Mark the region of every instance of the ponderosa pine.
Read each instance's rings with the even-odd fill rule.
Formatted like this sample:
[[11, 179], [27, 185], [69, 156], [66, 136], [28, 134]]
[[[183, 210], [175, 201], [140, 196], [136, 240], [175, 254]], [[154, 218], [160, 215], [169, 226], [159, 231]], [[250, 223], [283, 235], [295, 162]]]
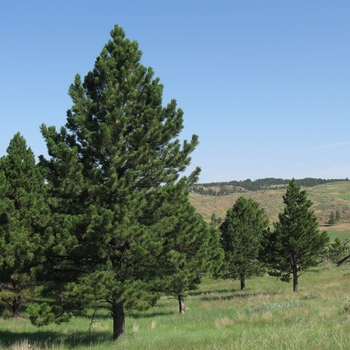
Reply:
[[218, 274], [219, 277], [227, 279], [239, 280], [241, 285], [241, 290], [245, 290], [245, 285], [246, 279], [259, 276], [264, 272], [264, 268], [262, 264], [259, 260], [260, 244], [262, 236], [268, 225], [268, 219], [264, 209], [260, 207], [259, 203], [250, 198], [248, 199], [242, 196], [237, 199], [233, 207], [228, 210], [225, 219], [219, 228], [221, 232], [221, 239], [222, 247], [225, 253], [223, 264]]
[[[183, 113], [174, 100], [163, 107], [162, 95], [163, 87], [157, 78], [153, 78], [153, 70], [140, 64], [141, 54], [137, 42], [126, 39], [122, 28], [115, 26], [111, 33], [111, 37], [96, 60], [93, 70], [88, 73], [82, 81], [78, 74], [68, 90], [74, 104], [67, 114], [67, 124], [58, 131], [53, 127], [40, 126], [46, 142], [50, 159], [41, 158], [41, 165], [47, 169], [47, 180], [51, 188], [51, 195], [57, 199], [57, 205], [53, 210], [53, 220], [57, 224], [51, 227], [54, 243], [47, 252], [46, 278], [51, 278], [52, 291], [56, 293], [57, 304], [32, 308], [32, 321], [37, 324], [44, 324], [51, 321], [59, 314], [64, 320], [89, 302], [96, 302], [110, 310], [113, 318], [113, 338], [117, 338], [125, 332], [125, 310], [146, 308], [155, 303], [162, 290], [161, 280], [168, 282], [160, 263], [168, 253], [167, 242], [177, 224], [176, 211], [173, 215], [166, 208], [171, 208], [171, 202], [176, 207], [178, 199], [187, 201], [188, 192], [184, 190], [189, 182], [189, 178], [179, 176], [190, 163], [190, 154], [199, 142], [195, 134], [190, 142], [186, 141], [181, 145], [178, 137], [183, 127]], [[190, 177], [194, 179], [199, 172], [198, 167]]]
[[214, 274], [220, 267], [222, 263], [223, 253], [220, 242], [220, 236], [218, 230], [212, 227], [205, 222], [202, 216], [198, 214], [193, 206], [189, 203], [184, 203], [177, 206], [178, 210], [174, 212], [176, 210], [173, 205], [171, 209], [176, 218], [173, 230], [167, 234], [164, 250], [163, 260], [160, 267], [164, 269], [161, 289], [165, 294], [173, 296], [177, 298], [179, 305], [179, 313], [185, 314], [185, 299], [187, 292], [197, 289], [205, 274]]
[[317, 218], [312, 209], [311, 210], [312, 202], [307, 199], [306, 191], [301, 189], [296, 183], [293, 178], [289, 183], [286, 193], [283, 197], [283, 201], [285, 206], [283, 212], [279, 214], [279, 221], [274, 223], [274, 229], [269, 229], [264, 232], [263, 245], [261, 253], [261, 260], [268, 266], [270, 275], [275, 276], [288, 283], [292, 275], [293, 283], [293, 291], [298, 293], [298, 279], [303, 272], [319, 265], [321, 261], [321, 256], [326, 253], [326, 249], [329, 242], [329, 235], [324, 231], [320, 231], [318, 225]]
[[7, 154], [0, 159], [0, 288], [0, 301], [11, 308], [13, 318], [20, 315], [22, 305], [32, 294], [32, 290], [36, 283], [33, 269], [40, 263], [43, 256], [43, 240], [45, 228], [50, 213], [46, 204], [44, 178], [35, 163], [35, 158], [31, 149], [27, 147], [25, 139], [17, 132], [11, 140], [7, 149]]

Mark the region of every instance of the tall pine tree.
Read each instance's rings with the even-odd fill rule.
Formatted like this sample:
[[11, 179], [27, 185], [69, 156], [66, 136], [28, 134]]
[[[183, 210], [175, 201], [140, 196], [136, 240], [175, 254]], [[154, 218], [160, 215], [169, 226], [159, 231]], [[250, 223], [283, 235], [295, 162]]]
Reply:
[[[58, 204], [54, 209], [54, 221], [59, 224], [51, 228], [55, 242], [47, 252], [47, 269], [43, 271], [43, 278], [50, 278], [57, 301], [56, 305], [43, 305], [40, 309], [32, 307], [32, 322], [43, 325], [57, 315], [66, 318], [89, 301], [96, 301], [110, 309], [113, 319], [113, 338], [118, 338], [125, 330], [125, 309], [141, 309], [153, 304], [160, 294], [162, 277], [167, 281], [159, 264], [167, 252], [167, 240], [177, 223], [177, 218], [166, 209], [172, 201], [176, 207], [178, 199], [188, 201], [186, 187], [191, 179], [179, 175], [190, 163], [189, 155], [199, 142], [195, 134], [190, 142], [184, 141], [181, 146], [178, 137], [183, 127], [183, 113], [174, 99], [164, 107], [162, 103], [163, 87], [157, 78], [153, 78], [153, 70], [140, 64], [141, 54], [137, 42], [126, 39], [122, 28], [115, 26], [111, 33], [111, 37], [96, 60], [94, 69], [82, 80], [78, 74], [68, 90], [74, 104], [67, 114], [67, 124], [58, 132], [55, 128], [42, 125], [41, 130], [47, 144], [50, 159], [41, 158], [41, 165], [47, 169], [47, 179]], [[198, 167], [190, 177], [194, 179], [199, 172]]]
[[311, 209], [312, 202], [307, 199], [306, 191], [297, 186], [296, 182], [293, 178], [289, 183], [286, 193], [283, 197], [283, 201], [285, 205], [283, 212], [279, 214], [279, 221], [274, 224], [274, 230], [269, 229], [265, 231], [263, 241], [263, 248], [261, 252], [261, 258], [268, 266], [270, 275], [279, 277], [282, 281], [289, 282], [292, 275], [293, 281], [293, 291], [298, 293], [298, 279], [303, 272], [317, 266], [320, 262], [320, 256], [326, 252], [326, 248], [329, 241], [329, 237], [325, 231], [319, 231], [318, 226], [317, 217]]
[[12, 311], [12, 316], [19, 316], [23, 304], [31, 295], [32, 290], [35, 285], [35, 278], [33, 270], [41, 261], [43, 254], [44, 231], [49, 217], [49, 211], [46, 204], [44, 179], [35, 163], [34, 155], [23, 137], [18, 132], [10, 142], [7, 151], [7, 155], [0, 159], [0, 301], [10, 307]]

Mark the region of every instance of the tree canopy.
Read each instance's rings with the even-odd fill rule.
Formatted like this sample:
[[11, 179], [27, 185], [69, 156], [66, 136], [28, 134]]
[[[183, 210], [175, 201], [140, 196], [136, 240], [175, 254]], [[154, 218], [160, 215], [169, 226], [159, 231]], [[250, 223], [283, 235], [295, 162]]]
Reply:
[[[195, 134], [191, 140], [180, 143], [178, 137], [183, 127], [183, 111], [177, 107], [175, 99], [163, 106], [162, 96], [163, 88], [158, 78], [153, 78], [153, 70], [140, 64], [141, 54], [137, 42], [127, 39], [122, 28], [115, 26], [111, 33], [111, 38], [96, 59], [94, 68], [82, 80], [78, 74], [68, 90], [74, 105], [67, 111], [67, 124], [58, 131], [54, 127], [40, 126], [48, 148], [49, 158], [40, 157], [40, 165], [45, 168], [51, 196], [56, 199], [52, 208], [55, 225], [51, 227], [52, 245], [47, 251], [47, 263], [41, 272], [45, 279], [51, 279], [51, 292], [56, 298], [56, 304], [31, 307], [32, 321], [40, 325], [51, 321], [60, 314], [59, 320], [67, 320], [72, 313], [80, 311], [86, 303], [95, 301], [110, 309], [113, 319], [113, 335], [115, 339], [125, 332], [124, 314], [126, 309], [142, 309], [154, 304], [162, 289], [168, 288], [168, 279], [160, 265], [169, 251], [169, 238], [179, 223], [176, 212], [168, 210], [179, 203], [188, 202], [187, 186], [193, 183], [199, 172], [199, 167], [188, 177], [180, 177], [181, 172], [190, 164], [190, 154], [199, 142]], [[191, 235], [210, 234], [205, 224], [195, 231], [188, 231], [183, 245], [192, 244]]]

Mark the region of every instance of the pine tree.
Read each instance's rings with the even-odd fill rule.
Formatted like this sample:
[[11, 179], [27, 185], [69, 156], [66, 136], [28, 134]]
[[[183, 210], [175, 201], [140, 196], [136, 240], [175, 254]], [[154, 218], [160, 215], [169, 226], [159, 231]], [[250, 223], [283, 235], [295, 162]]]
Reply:
[[339, 209], [336, 210], [335, 219], [335, 220], [337, 224], [340, 220], [341, 216]]
[[342, 259], [348, 255], [349, 250], [347, 246], [349, 239], [344, 239], [346, 240], [342, 241], [338, 238], [335, 238], [334, 242], [330, 243], [328, 250], [328, 254], [327, 255], [331, 262], [336, 263], [337, 263], [342, 260]]
[[307, 199], [306, 191], [301, 189], [296, 183], [293, 178], [289, 183], [286, 194], [282, 197], [285, 205], [283, 212], [279, 214], [279, 221], [274, 224], [274, 230], [269, 229], [265, 231], [263, 241], [263, 249], [261, 253], [261, 259], [266, 263], [269, 268], [269, 274], [275, 276], [279, 277], [282, 281], [289, 282], [292, 274], [293, 280], [293, 291], [298, 293], [298, 279], [301, 273], [319, 264], [321, 255], [325, 253], [329, 241], [329, 237], [325, 231], [321, 232], [318, 228], [317, 218], [311, 208], [312, 202]]
[[258, 260], [261, 239], [263, 231], [267, 229], [268, 219], [263, 208], [257, 202], [252, 199], [241, 196], [237, 200], [233, 207], [227, 211], [226, 218], [220, 227], [222, 246], [225, 253], [224, 262], [219, 273], [219, 276], [226, 279], [236, 279], [240, 280], [241, 286], [241, 290], [245, 290], [245, 281], [250, 278], [261, 275], [264, 270], [262, 264]]
[[[175, 216], [164, 208], [188, 195], [183, 189], [193, 180], [185, 177], [180, 178], [180, 174], [190, 163], [190, 155], [199, 141], [195, 134], [190, 142], [184, 141], [182, 146], [177, 138], [183, 127], [183, 113], [172, 99], [165, 107], [161, 104], [163, 87], [157, 78], [153, 78], [153, 70], [140, 64], [141, 54], [137, 42], [126, 39], [122, 28], [115, 26], [111, 33], [111, 37], [96, 60], [94, 69], [88, 73], [82, 82], [79, 74], [68, 90], [74, 105], [67, 113], [67, 123], [58, 133], [54, 127], [41, 126], [41, 130], [47, 144], [50, 160], [41, 157], [41, 165], [46, 168], [52, 195], [57, 199], [57, 206], [54, 211], [55, 226], [51, 233], [55, 241], [47, 253], [48, 263], [44, 276], [51, 278], [57, 301], [56, 305], [44, 305], [40, 308], [33, 306], [31, 320], [38, 325], [49, 322], [58, 314], [65, 319], [89, 302], [96, 301], [110, 309], [113, 319], [113, 338], [118, 338], [125, 330], [125, 309], [141, 309], [152, 305], [159, 296], [161, 274], [159, 263], [165, 255], [168, 235], [173, 232], [177, 221]], [[191, 177], [196, 178], [200, 169], [196, 169]]]
[[330, 214], [328, 222], [329, 225], [334, 225], [336, 221], [335, 216], [333, 210]]
[[[205, 274], [213, 274], [219, 269], [222, 263], [223, 253], [221, 248], [219, 232], [204, 221], [203, 217], [196, 212], [194, 207], [190, 203], [185, 203], [178, 206], [178, 210], [176, 214], [176, 223], [172, 232], [167, 235], [165, 254], [160, 265], [165, 271], [161, 273], [161, 276], [167, 276], [167, 281], [162, 277], [162, 290], [165, 294], [177, 297], [179, 304], [179, 313], [185, 314], [185, 303], [184, 299], [188, 291], [197, 289], [202, 279]], [[174, 210], [173, 205], [171, 210]]]
[[19, 316], [23, 304], [31, 295], [32, 288], [36, 285], [32, 269], [39, 264], [42, 256], [44, 231], [49, 215], [48, 208], [45, 203], [45, 190], [44, 179], [35, 163], [34, 153], [27, 147], [25, 139], [17, 132], [10, 142], [7, 151], [7, 155], [0, 159], [0, 278], [0, 301], [11, 308], [13, 317]]

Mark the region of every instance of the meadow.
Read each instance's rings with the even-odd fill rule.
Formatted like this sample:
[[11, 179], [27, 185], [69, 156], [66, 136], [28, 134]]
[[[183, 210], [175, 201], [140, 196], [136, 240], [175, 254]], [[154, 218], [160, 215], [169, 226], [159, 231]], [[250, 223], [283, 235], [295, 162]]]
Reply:
[[[309, 349], [350, 349], [350, 264], [345, 264], [338, 267], [328, 262], [324, 262], [317, 271], [304, 273], [299, 280], [299, 293], [292, 293], [292, 283], [285, 283], [267, 275], [246, 281], [247, 289], [240, 292], [238, 281], [205, 279], [198, 289], [189, 293], [186, 298], [186, 312], [183, 316], [178, 313], [177, 299], [165, 296], [161, 298], [155, 307], [143, 312], [128, 312], [126, 319], [126, 334], [116, 341], [112, 341], [112, 319], [106, 310], [97, 310], [93, 321], [90, 316], [96, 311], [91, 307], [85, 317], [75, 317], [68, 323], [37, 328], [31, 324], [24, 310], [20, 318], [9, 318], [6, 310], [0, 310], [0, 349], [22, 350], [57, 349], [165, 349], [169, 350], [174, 349], [239, 349], [244, 350], [263, 349]], [[308, 197], [314, 202], [314, 209], [318, 216], [322, 230], [326, 229], [333, 241], [337, 236], [341, 239], [350, 238], [350, 224], [348, 215], [350, 201], [347, 197], [349, 181], [307, 188]], [[218, 197], [201, 196], [191, 193], [191, 200], [197, 210], [207, 218], [214, 212], [224, 217], [226, 211], [241, 194]], [[261, 203], [266, 208], [271, 220], [275, 220], [282, 207], [282, 196], [286, 190], [273, 190], [245, 193]], [[337, 209], [342, 210], [342, 218], [339, 224], [327, 227], [325, 221], [329, 212]]]
[[24, 350], [33, 349], [192, 349], [350, 349], [350, 265], [345, 265], [338, 267], [325, 262], [317, 272], [307, 272], [300, 277], [300, 293], [293, 293], [291, 283], [283, 283], [269, 276], [248, 280], [246, 291], [239, 291], [239, 282], [206, 279], [197, 291], [190, 292], [186, 299], [186, 312], [183, 316], [178, 313], [177, 301], [173, 298], [163, 297], [156, 306], [144, 312], [129, 312], [126, 319], [126, 334], [116, 342], [111, 341], [112, 329], [112, 319], [105, 311], [98, 311], [91, 324], [91, 315], [94, 309], [90, 309], [90, 316], [73, 318], [71, 322], [59, 325], [51, 325], [40, 328], [32, 326], [24, 313], [20, 319], [7, 319], [5, 315], [0, 319], [0, 349]]

